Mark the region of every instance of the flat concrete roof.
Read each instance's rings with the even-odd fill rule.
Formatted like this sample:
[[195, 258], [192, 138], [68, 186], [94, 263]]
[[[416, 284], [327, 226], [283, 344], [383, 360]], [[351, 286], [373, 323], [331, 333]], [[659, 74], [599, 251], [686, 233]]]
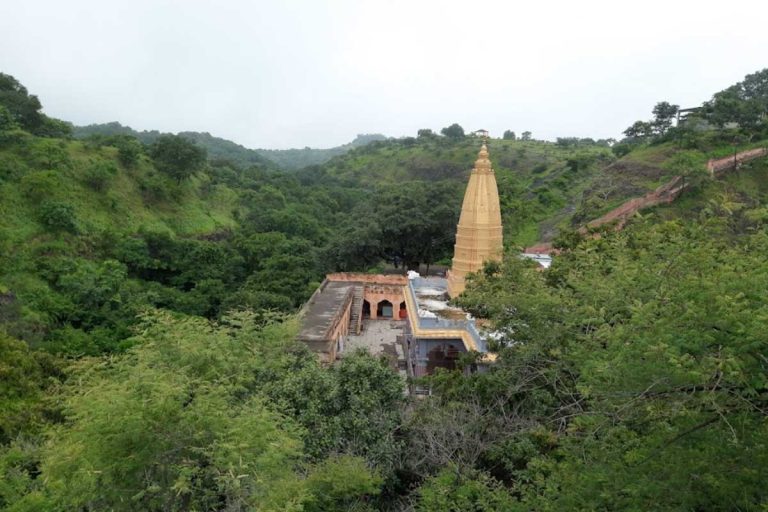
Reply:
[[328, 281], [323, 288], [314, 295], [307, 304], [302, 321], [302, 327], [297, 338], [302, 341], [327, 341], [328, 334], [341, 309], [345, 305], [348, 295], [352, 294], [355, 286], [359, 287], [360, 283], [345, 281]]

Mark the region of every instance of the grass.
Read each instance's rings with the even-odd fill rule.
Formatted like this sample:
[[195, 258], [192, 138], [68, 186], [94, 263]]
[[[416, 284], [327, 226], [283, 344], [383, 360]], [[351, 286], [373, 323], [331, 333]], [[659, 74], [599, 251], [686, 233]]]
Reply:
[[[102, 231], [133, 232], [143, 229], [171, 231], [180, 236], [200, 235], [237, 225], [231, 213], [238, 205], [236, 192], [222, 185], [211, 188], [207, 193], [202, 193], [209, 178], [200, 175], [179, 184], [158, 174], [146, 158], [134, 168], [127, 168], [118, 162], [116, 149], [107, 147], [91, 148], [76, 140], [64, 143], [65, 152], [51, 170], [46, 162], [40, 165], [40, 139], [32, 139], [23, 150], [18, 147], [0, 149], [0, 160], [6, 168], [20, 169], [16, 176], [5, 176], [0, 183], [0, 230], [7, 242], [15, 246], [34, 245], [36, 239], [47, 232], [40, 220], [41, 204], [54, 201], [71, 205], [81, 231], [85, 233]], [[115, 170], [102, 188], [95, 188], [88, 183], [88, 170], [97, 165], [112, 166]], [[148, 179], [153, 179], [168, 192], [165, 199], [149, 199], [144, 188]]]

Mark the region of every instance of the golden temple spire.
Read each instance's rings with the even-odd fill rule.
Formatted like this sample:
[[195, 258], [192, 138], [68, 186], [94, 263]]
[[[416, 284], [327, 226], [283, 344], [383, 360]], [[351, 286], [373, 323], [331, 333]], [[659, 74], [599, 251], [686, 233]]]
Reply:
[[467, 186], [457, 229], [455, 249], [452, 267], [448, 274], [448, 293], [452, 298], [464, 291], [466, 273], [475, 272], [481, 269], [486, 260], [501, 260], [503, 247], [501, 217], [498, 190], [485, 140], [479, 152]]

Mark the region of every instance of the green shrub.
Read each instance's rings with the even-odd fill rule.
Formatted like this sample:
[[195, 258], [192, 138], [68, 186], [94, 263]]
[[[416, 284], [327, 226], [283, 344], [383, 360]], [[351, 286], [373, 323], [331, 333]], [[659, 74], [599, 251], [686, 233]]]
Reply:
[[136, 165], [144, 152], [144, 148], [140, 141], [132, 137], [126, 137], [119, 137], [113, 144], [113, 145], [118, 148], [118, 160], [126, 167], [132, 167]]
[[141, 179], [139, 185], [144, 202], [149, 204], [163, 202], [171, 198], [172, 194], [171, 185], [167, 179], [160, 175], [155, 173], [153, 173]]
[[23, 177], [20, 182], [22, 193], [34, 203], [40, 203], [44, 201], [55, 197], [62, 192], [64, 185], [63, 181], [58, 173], [52, 170], [38, 171], [30, 173]]
[[[2, 153], [0, 156], [0, 181], [14, 181], [19, 179], [28, 172], [28, 168], [23, 161], [12, 154], [8, 153]], [[0, 139], [2, 139], [2, 133], [0, 133]]]
[[64, 202], [54, 201], [49, 201], [41, 204], [40, 215], [41, 223], [47, 228], [52, 231], [61, 231], [76, 234], [79, 230], [75, 212], [73, 206]]
[[89, 187], [96, 191], [100, 192], [105, 190], [111, 180], [117, 172], [116, 165], [110, 161], [97, 161], [85, 170], [85, 181]]
[[34, 139], [27, 149], [28, 156], [33, 166], [42, 169], [61, 169], [70, 168], [72, 163], [68, 153], [66, 144], [63, 140], [47, 139]]

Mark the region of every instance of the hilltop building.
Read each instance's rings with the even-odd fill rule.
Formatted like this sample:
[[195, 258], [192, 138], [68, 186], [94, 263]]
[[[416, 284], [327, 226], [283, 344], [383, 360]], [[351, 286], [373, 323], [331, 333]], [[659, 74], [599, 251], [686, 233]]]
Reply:
[[457, 230], [452, 268], [448, 273], [448, 294], [453, 298], [464, 292], [466, 275], [471, 272], [476, 272], [482, 269], [484, 262], [492, 260], [500, 260], [503, 252], [503, 239], [499, 195], [495, 175], [490, 161], [486, 144], [483, 143], [473, 169], [466, 189]]
[[481, 369], [496, 357], [488, 351], [485, 337], [478, 329], [474, 320], [465, 312], [448, 304], [448, 297], [457, 295], [464, 290], [466, 273], [481, 270], [484, 261], [502, 258], [502, 232], [498, 190], [485, 143], [483, 143], [472, 171], [465, 195], [457, 231], [453, 265], [447, 278], [433, 277], [424, 278], [413, 272], [409, 276], [350, 273], [329, 274], [301, 311], [302, 326], [298, 338], [315, 351], [323, 363], [330, 364], [356, 348], [362, 348], [388, 357], [394, 368], [409, 376], [420, 377], [431, 373], [437, 368], [454, 368], [461, 353], [472, 351], [483, 354], [475, 368]]

